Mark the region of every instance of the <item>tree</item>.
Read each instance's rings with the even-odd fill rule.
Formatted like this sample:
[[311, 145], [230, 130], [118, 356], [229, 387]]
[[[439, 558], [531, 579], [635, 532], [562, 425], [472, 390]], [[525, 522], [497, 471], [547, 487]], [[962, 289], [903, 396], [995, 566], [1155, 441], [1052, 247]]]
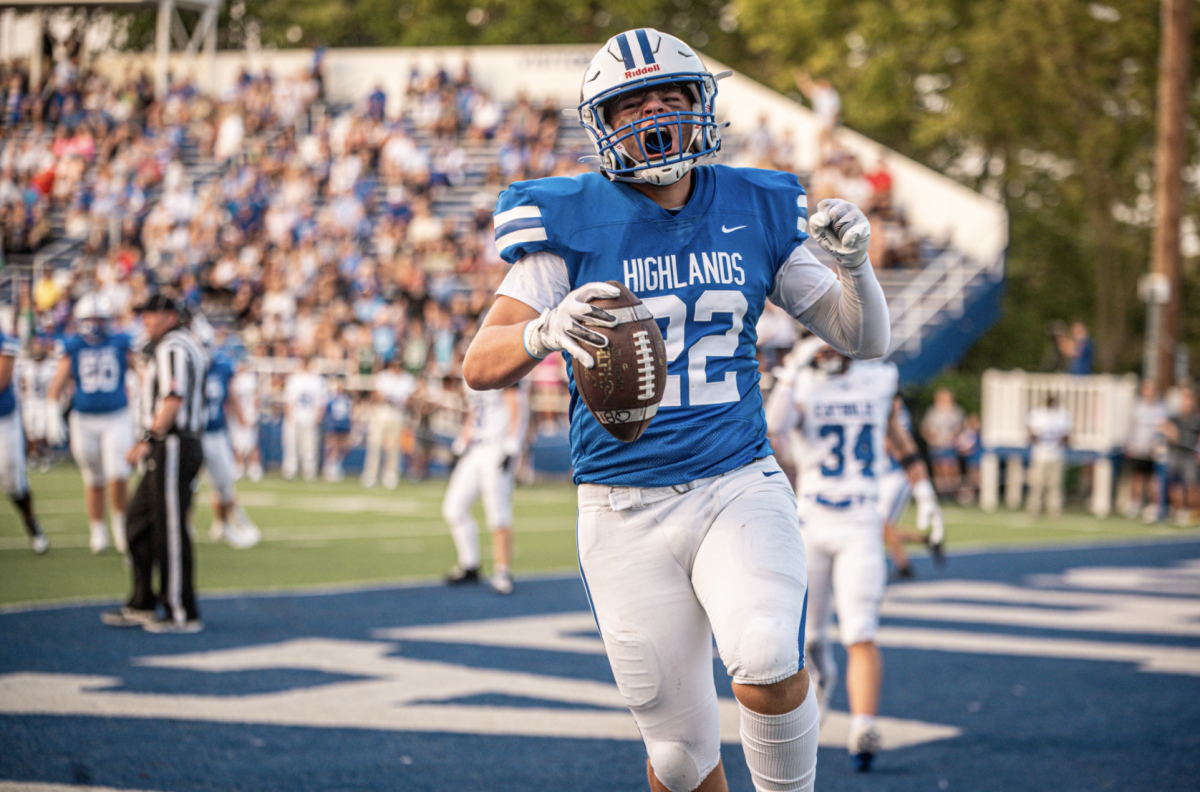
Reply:
[[[1135, 336], [1142, 316], [1135, 285], [1148, 257], [1158, 31], [1158, 0], [1123, 0], [1086, 4], [1071, 0], [850, 0], [795, 3], [761, 0], [743, 1], [740, 26], [761, 66], [760, 77], [787, 91], [789, 67], [799, 64], [830, 77], [842, 94], [846, 124], [1004, 201], [1011, 219], [1010, 294], [1005, 318], [968, 360], [968, 366], [1036, 366], [1048, 319], [1086, 318], [1094, 327], [1100, 368], [1114, 370], [1134, 368], [1141, 352]], [[1189, 196], [1193, 216], [1197, 196], [1194, 181]], [[1189, 161], [1195, 161], [1194, 130]]]

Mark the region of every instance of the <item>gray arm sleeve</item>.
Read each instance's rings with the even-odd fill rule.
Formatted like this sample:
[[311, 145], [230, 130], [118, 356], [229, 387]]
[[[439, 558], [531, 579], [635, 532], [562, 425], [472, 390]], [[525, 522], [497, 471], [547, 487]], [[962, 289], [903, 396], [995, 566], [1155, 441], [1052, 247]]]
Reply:
[[841, 277], [809, 307], [795, 316], [802, 323], [836, 349], [853, 358], [860, 359], [878, 358], [887, 353], [890, 342], [890, 318], [883, 291], [868, 260], [856, 268], [839, 268]]

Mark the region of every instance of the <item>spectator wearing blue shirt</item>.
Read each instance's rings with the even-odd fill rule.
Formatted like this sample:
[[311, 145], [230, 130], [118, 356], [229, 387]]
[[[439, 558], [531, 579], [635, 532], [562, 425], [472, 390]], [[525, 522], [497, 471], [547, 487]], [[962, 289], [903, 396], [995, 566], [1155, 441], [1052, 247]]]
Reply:
[[1094, 347], [1086, 324], [1081, 321], [1076, 320], [1071, 325], [1069, 333], [1056, 333], [1056, 340], [1059, 352], [1062, 358], [1066, 373], [1076, 375], [1089, 375], [1093, 373], [1093, 367]]

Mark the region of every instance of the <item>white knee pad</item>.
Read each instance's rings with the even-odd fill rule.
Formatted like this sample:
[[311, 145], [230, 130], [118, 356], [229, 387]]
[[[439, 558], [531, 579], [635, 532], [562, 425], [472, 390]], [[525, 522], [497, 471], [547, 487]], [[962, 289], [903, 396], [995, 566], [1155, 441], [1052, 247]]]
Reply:
[[702, 768], [702, 758], [694, 756], [692, 751], [686, 744], [678, 742], [656, 742], [647, 744], [647, 751], [654, 774], [671, 792], [693, 792], [716, 765], [706, 769]]
[[780, 616], [760, 615], [747, 620], [742, 630], [736, 651], [736, 662], [727, 664], [728, 670], [738, 684], [771, 684], [787, 678], [796, 673], [800, 667], [800, 637], [798, 627], [793, 620]]

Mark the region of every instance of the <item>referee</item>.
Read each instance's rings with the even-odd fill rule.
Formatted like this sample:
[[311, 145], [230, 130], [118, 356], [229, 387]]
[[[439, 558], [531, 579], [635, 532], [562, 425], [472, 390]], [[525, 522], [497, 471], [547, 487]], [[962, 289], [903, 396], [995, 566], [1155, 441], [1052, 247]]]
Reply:
[[[187, 522], [194, 480], [203, 462], [200, 436], [206, 420], [204, 387], [209, 358], [198, 340], [182, 322], [181, 303], [162, 294], [154, 294], [139, 309], [149, 341], [143, 350], [142, 389], [140, 424], [145, 434], [127, 455], [132, 465], [145, 461], [145, 473], [130, 504], [127, 521], [129, 552], [132, 564], [133, 593], [125, 607], [101, 615], [104, 624], [120, 627], [140, 627], [154, 633], [193, 633], [202, 630], [193, 583], [193, 555]], [[151, 585], [155, 565], [159, 570], [160, 590], [156, 596]]]

